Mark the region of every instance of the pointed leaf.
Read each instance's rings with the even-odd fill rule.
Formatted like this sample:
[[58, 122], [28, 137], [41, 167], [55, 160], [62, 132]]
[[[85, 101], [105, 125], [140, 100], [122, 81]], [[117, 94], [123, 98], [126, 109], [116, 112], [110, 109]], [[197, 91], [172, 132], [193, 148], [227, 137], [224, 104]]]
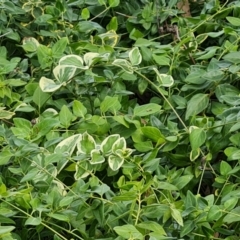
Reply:
[[43, 92], [53, 92], [60, 88], [61, 88], [62, 84], [57, 84], [52, 80], [45, 77], [41, 77], [39, 84], [40, 87]]
[[194, 116], [200, 113], [207, 108], [207, 107], [209, 103], [209, 96], [208, 94], [204, 94], [200, 93], [195, 95], [190, 99], [190, 100], [187, 105], [186, 118], [185, 116], [186, 120], [188, 120], [190, 116]]
[[134, 47], [129, 53], [129, 58], [132, 65], [139, 65], [141, 63], [142, 59], [141, 53], [140, 52], [138, 48], [136, 47]]

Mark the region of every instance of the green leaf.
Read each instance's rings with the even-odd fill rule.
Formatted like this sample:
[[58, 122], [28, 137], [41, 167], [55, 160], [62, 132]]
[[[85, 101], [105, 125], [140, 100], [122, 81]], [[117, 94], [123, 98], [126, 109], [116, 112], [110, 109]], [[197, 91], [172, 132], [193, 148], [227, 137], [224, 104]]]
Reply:
[[164, 189], [170, 191], [175, 191], [179, 189], [175, 186], [167, 182], [158, 182], [158, 188], [160, 189]]
[[82, 103], [77, 100], [74, 100], [73, 103], [73, 113], [75, 116], [85, 118], [83, 117], [87, 114], [87, 110], [86, 108]]
[[52, 54], [52, 50], [44, 45], [39, 45], [37, 49], [37, 52], [38, 60], [40, 64], [42, 69], [48, 68], [51, 67], [51, 66], [53, 62]]
[[239, 64], [240, 63], [240, 59], [239, 57], [240, 51], [234, 51], [236, 52], [231, 52], [227, 54], [224, 56], [223, 57], [224, 60], [226, 60], [235, 64]]
[[50, 97], [51, 96], [47, 93], [43, 92], [41, 88], [39, 86], [34, 92], [33, 97], [33, 101], [40, 109], [43, 106]]
[[228, 174], [232, 169], [232, 168], [227, 162], [223, 161], [221, 161], [220, 167], [220, 171], [221, 175], [225, 176], [229, 175]]
[[142, 105], [140, 106], [136, 106], [134, 109], [134, 115], [137, 116], [141, 117], [146, 116], [159, 112], [161, 108], [161, 106], [157, 104], [153, 103], [149, 103], [149, 104]]
[[83, 8], [81, 13], [81, 17], [85, 20], [86, 20], [90, 17], [90, 13], [88, 9], [89, 8]]
[[68, 107], [65, 105], [63, 105], [59, 114], [59, 119], [61, 124], [66, 128], [68, 128], [71, 124], [73, 115], [72, 114]]
[[194, 95], [190, 100], [187, 105], [187, 109], [185, 118], [188, 120], [190, 116], [194, 116], [200, 113], [207, 108], [207, 107], [209, 103], [209, 96], [208, 94], [204, 94], [201, 93]]
[[15, 227], [13, 226], [0, 226], [0, 235], [1, 235], [9, 233], [15, 229]]
[[53, 92], [59, 89], [60, 87], [61, 89], [62, 84], [57, 84], [52, 80], [45, 77], [41, 77], [40, 82], [39, 80], [39, 85], [42, 91], [45, 92]]
[[122, 137], [118, 139], [113, 143], [112, 148], [112, 152], [115, 153], [116, 153], [117, 150], [122, 149], [122, 150], [126, 149], [126, 142], [125, 138]]
[[121, 107], [121, 105], [118, 99], [118, 97], [114, 97], [106, 96], [102, 102], [101, 101], [100, 108], [101, 112], [105, 113], [106, 112], [110, 110], [111, 111], [114, 113], [116, 113]]
[[155, 142], [159, 142], [163, 143], [165, 142], [165, 138], [163, 134], [162, 134], [158, 128], [150, 126], [144, 126], [146, 127], [141, 127], [141, 130], [145, 137], [149, 138], [150, 139]]
[[142, 61], [142, 57], [140, 52], [138, 48], [136, 47], [134, 47], [129, 53], [129, 58], [132, 65], [139, 65]]
[[95, 149], [93, 150], [92, 150], [90, 154], [91, 156], [91, 158], [90, 163], [93, 164], [99, 164], [105, 162], [105, 158], [104, 157], [99, 150]]
[[64, 65], [59, 65], [54, 68], [53, 73], [55, 77], [58, 81], [59, 82], [61, 83], [66, 82], [70, 80], [74, 77], [76, 69], [76, 67]]
[[170, 207], [171, 215], [176, 221], [180, 226], [183, 226], [183, 221], [180, 211], [174, 208]]
[[108, 158], [108, 162], [109, 166], [113, 171], [117, 171], [122, 165], [124, 162], [124, 158], [122, 158], [118, 156], [114, 155], [110, 155]]
[[62, 198], [60, 202], [59, 203], [59, 207], [69, 206], [72, 202], [73, 202], [74, 198], [73, 196], [67, 196], [63, 198]]
[[88, 69], [88, 66], [83, 66], [83, 60], [80, 56], [72, 54], [68, 55], [67, 55], [63, 57], [59, 60], [59, 65], [70, 66], [68, 67], [73, 67], [81, 69]]
[[131, 66], [130, 62], [126, 61], [128, 60], [122, 59], [115, 59], [112, 63], [112, 64], [121, 68], [126, 72], [132, 74], [133, 72], [132, 66]]
[[23, 43], [22, 45], [23, 49], [27, 52], [36, 52], [40, 44], [39, 43], [36, 39], [32, 37], [27, 37], [29, 38], [25, 38], [23, 39]]
[[234, 27], [235, 26], [239, 27], [240, 25], [240, 19], [235, 17], [226, 17], [226, 18], [230, 24], [231, 23]]
[[118, 226], [113, 228], [114, 230], [117, 234], [125, 239], [142, 239], [143, 237], [143, 235], [132, 225], [127, 224], [129, 225]]
[[222, 212], [219, 206], [215, 205], [213, 205], [209, 210], [207, 217], [207, 221], [209, 222], [216, 221], [222, 216]]
[[193, 175], [184, 175], [186, 176], [182, 176], [178, 178], [173, 180], [172, 184], [178, 188], [179, 190], [183, 189], [192, 179], [193, 177]]
[[170, 64], [170, 59], [164, 55], [160, 55], [152, 54], [152, 56], [154, 60], [158, 65], [163, 66], [169, 66]]
[[199, 128], [192, 126], [191, 126], [189, 130], [190, 131], [189, 138], [192, 150], [196, 150], [205, 143], [206, 139], [206, 134], [204, 129], [203, 128]]
[[58, 58], [62, 57], [63, 54], [66, 49], [68, 42], [68, 38], [66, 37], [64, 37], [62, 38], [55, 43], [52, 48], [52, 54], [53, 58]]
[[196, 84], [198, 85], [202, 84], [206, 81], [203, 77], [202, 79], [203, 75], [207, 72], [205, 70], [201, 69], [196, 69], [195, 71], [191, 71], [189, 75], [186, 77], [184, 81], [188, 83]]
[[8, 149], [2, 149], [0, 153], [0, 166], [3, 165], [9, 164], [8, 163], [12, 156], [14, 156], [13, 152], [12, 154], [11, 151]]
[[165, 236], [166, 234], [166, 233], [162, 226], [159, 224], [155, 222], [151, 221], [147, 221], [140, 223], [136, 225], [137, 228], [146, 229], [144, 230], [149, 230], [156, 233], [157, 234], [159, 235], [157, 236]]
[[235, 222], [239, 222], [240, 220], [240, 208], [239, 206], [234, 209], [224, 217], [223, 222], [226, 223], [230, 224]]
[[60, 221], [69, 222], [70, 221], [69, 216], [63, 214], [55, 213], [49, 213], [48, 215], [49, 217]]
[[28, 225], [37, 226], [41, 224], [41, 218], [31, 217], [30, 217], [26, 220], [25, 225]]
[[192, 232], [192, 230], [196, 227], [196, 223], [195, 225], [194, 221], [190, 221], [188, 220], [184, 222], [184, 225], [181, 229], [180, 236], [181, 238], [187, 235]]
[[157, 81], [159, 82], [160, 86], [167, 87], [171, 87], [173, 85], [174, 81], [171, 75], [165, 74], [160, 74], [156, 68], [154, 68], [152, 69], [156, 72], [157, 76]]
[[82, 138], [80, 140], [77, 145], [78, 153], [79, 155], [79, 153], [90, 154], [92, 150], [94, 150], [96, 147], [96, 143], [93, 137], [86, 132], [82, 134]]
[[106, 28], [108, 31], [112, 30], [117, 31], [118, 27], [118, 21], [116, 16], [113, 16], [110, 21], [106, 27]]
[[110, 135], [104, 139], [104, 140], [101, 144], [100, 148], [103, 154], [106, 155], [112, 152], [112, 147], [115, 142], [119, 139], [120, 139], [120, 135], [118, 134], [112, 134], [114, 135]]
[[10, 119], [16, 114], [14, 113], [9, 111], [3, 110], [6, 108], [4, 107], [0, 107], [0, 119]]
[[108, 0], [109, 6], [113, 8], [114, 7], [116, 7], [120, 4], [120, 0]]
[[79, 140], [81, 139], [82, 135], [78, 134], [74, 135], [64, 139], [64, 140], [59, 143], [58, 144], [55, 148], [54, 152], [57, 153], [62, 154], [67, 153], [71, 156]]
[[196, 149], [192, 149], [190, 153], [190, 159], [192, 162], [196, 160], [196, 158], [197, 160], [200, 155], [201, 151], [200, 150], [202, 149], [198, 148]]

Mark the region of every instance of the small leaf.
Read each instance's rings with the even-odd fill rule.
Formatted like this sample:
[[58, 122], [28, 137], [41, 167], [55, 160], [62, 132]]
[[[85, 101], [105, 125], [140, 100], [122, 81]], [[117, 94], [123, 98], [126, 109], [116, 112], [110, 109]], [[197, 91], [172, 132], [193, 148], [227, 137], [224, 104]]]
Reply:
[[35, 104], [40, 108], [43, 106], [50, 97], [50, 94], [43, 92], [41, 88], [39, 87], [38, 86], [33, 95], [33, 98], [32, 99]]
[[83, 8], [81, 13], [81, 17], [85, 20], [86, 20], [90, 17], [90, 13], [88, 9], [89, 8]]
[[121, 108], [121, 105], [118, 99], [118, 97], [114, 97], [106, 96], [103, 101], [102, 103], [101, 101], [100, 108], [101, 112], [105, 113], [106, 112], [109, 110], [110, 110], [115, 113]]
[[74, 100], [73, 103], [73, 113], [75, 116], [84, 118], [85, 114], [86, 116], [87, 111], [86, 107], [80, 102], [78, 100]]
[[37, 217], [39, 218], [32, 217], [30, 217], [26, 220], [25, 225], [30, 225], [37, 226], [41, 224], [41, 218]]
[[96, 143], [93, 137], [86, 132], [82, 134], [82, 138], [81, 139], [78, 143], [77, 145], [78, 151], [78, 155], [79, 153], [90, 154], [93, 149], [95, 149], [96, 145]]
[[155, 222], [151, 221], [144, 221], [144, 222], [137, 224], [136, 227], [139, 228], [147, 230], [149, 230], [156, 233], [157, 234], [159, 235], [157, 236], [165, 236], [166, 234], [166, 233], [162, 226], [159, 224]]
[[106, 28], [108, 31], [112, 30], [117, 31], [118, 27], [118, 21], [116, 16], [113, 16], [110, 21], [106, 27]]
[[117, 234], [125, 239], [143, 239], [143, 235], [132, 225], [124, 225], [122, 226], [118, 226], [113, 228], [114, 230]]
[[200, 113], [207, 108], [207, 107], [209, 103], [209, 96], [208, 94], [204, 94], [201, 93], [194, 95], [190, 100], [187, 105], [187, 109], [185, 118], [188, 120], [190, 116], [194, 116]]
[[235, 17], [226, 17], [226, 18], [230, 24], [231, 23], [234, 27], [235, 26], [239, 27], [240, 25], [240, 19]]
[[59, 203], [59, 207], [69, 206], [72, 202], [74, 199], [74, 197], [72, 196], [67, 196], [63, 198], [62, 198], [60, 202]]
[[173, 85], [174, 81], [171, 75], [164, 74], [160, 74], [156, 68], [154, 68], [152, 69], [156, 72], [157, 76], [157, 81], [159, 82], [160, 86], [167, 87], [171, 87]]
[[1, 235], [9, 233], [15, 229], [15, 227], [13, 226], [0, 226], [0, 235]]
[[219, 206], [215, 205], [213, 205], [209, 210], [207, 217], [207, 221], [209, 222], [216, 221], [222, 216], [221, 208], [220, 210]]
[[70, 125], [72, 121], [72, 117], [73, 117], [71, 112], [67, 106], [65, 105], [63, 105], [59, 114], [59, 119], [61, 124], [66, 128], [68, 128]]
[[66, 49], [68, 42], [68, 38], [66, 37], [64, 37], [62, 38], [55, 43], [52, 48], [52, 56], [55, 58], [60, 58], [63, 54]]
[[159, 142], [161, 139], [161, 143], [164, 143], [165, 142], [165, 138], [163, 134], [162, 134], [158, 128], [150, 126], [144, 126], [146, 127], [141, 127], [141, 130], [145, 137], [149, 138], [150, 139], [155, 142]]
[[142, 59], [141, 53], [140, 52], [138, 48], [136, 47], [132, 49], [129, 53], [129, 58], [132, 65], [139, 65], [141, 63]]
[[109, 6], [113, 8], [114, 7], [116, 7], [120, 4], [120, 0], [108, 0]]
[[104, 162], [105, 160], [104, 156], [103, 156], [99, 150], [95, 149], [93, 150], [92, 150], [90, 154], [91, 156], [91, 158], [90, 163], [93, 164], [99, 164]]
[[81, 69], [88, 69], [88, 66], [83, 66], [83, 59], [79, 56], [77, 55], [71, 54], [66, 56], [65, 56], [60, 59], [59, 61], [59, 65], [63, 65], [67, 66], [74, 67]]
[[232, 169], [232, 168], [227, 162], [223, 161], [221, 161], [220, 167], [220, 171], [221, 175], [225, 176], [229, 175], [228, 174]]
[[223, 222], [230, 224], [234, 222], [239, 222], [240, 220], [240, 208], [239, 206], [234, 209], [224, 217]]
[[112, 62], [112, 66], [113, 65], [117, 66], [121, 68], [126, 72], [132, 74], [133, 72], [132, 66], [131, 65], [127, 60], [123, 59], [116, 59]]
[[124, 158], [120, 158], [119, 156], [114, 155], [110, 155], [108, 158], [109, 167], [114, 171], [116, 171], [121, 167], [124, 162]]
[[100, 148], [104, 155], [106, 155], [112, 152], [112, 147], [115, 142], [119, 139], [120, 139], [120, 135], [118, 134], [113, 134], [115, 135], [110, 135], [106, 138], [104, 140], [101, 144]]
[[57, 66], [53, 69], [53, 73], [56, 79], [61, 83], [66, 82], [72, 79], [74, 76], [76, 69], [76, 67], [63, 65], [59, 65]]
[[196, 150], [201, 146], [203, 145], [206, 140], [206, 134], [203, 128], [191, 127], [190, 126], [190, 131], [189, 138], [192, 150]]
[[173, 217], [180, 226], [183, 226], [183, 221], [180, 211], [176, 209], [172, 208], [170, 208], [172, 217]]
[[157, 104], [153, 103], [149, 103], [149, 104], [142, 105], [140, 106], [136, 106], [134, 109], [134, 115], [137, 116], [141, 117], [146, 116], [159, 112], [161, 108], [161, 106]]
[[39, 84], [40, 87], [43, 92], [53, 92], [59, 89], [60, 87], [61, 89], [62, 84], [57, 84], [52, 80], [45, 77], [41, 77]]

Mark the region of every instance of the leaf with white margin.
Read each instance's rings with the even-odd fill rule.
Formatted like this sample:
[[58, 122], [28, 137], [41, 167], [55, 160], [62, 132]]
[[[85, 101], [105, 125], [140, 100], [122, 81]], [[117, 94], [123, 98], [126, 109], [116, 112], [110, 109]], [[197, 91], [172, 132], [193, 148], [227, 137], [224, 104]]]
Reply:
[[99, 53], [89, 52], [85, 54], [84, 57], [84, 61], [86, 64], [86, 65], [90, 67], [92, 64], [92, 63], [97, 61], [101, 59], [100, 56], [100, 54]]
[[90, 163], [88, 162], [90, 161], [78, 161], [76, 165], [75, 166], [75, 171], [76, 169], [74, 176], [75, 180], [77, 180], [87, 177], [89, 174], [90, 176], [91, 170], [89, 168]]
[[173, 85], [174, 81], [174, 80], [171, 75], [165, 74], [160, 74], [156, 68], [154, 68], [152, 69], [156, 72], [157, 76], [157, 80], [160, 84], [160, 86], [167, 87], [171, 87]]
[[117, 149], [114, 153], [120, 157], [121, 158], [126, 158], [130, 156], [133, 151], [132, 149], [128, 148], [124, 149]]
[[112, 152], [116, 153], [115, 152], [116, 150], [121, 149], [123, 150], [126, 149], [126, 142], [125, 138], [122, 137], [120, 138], [113, 144], [112, 148]]
[[118, 134], [114, 134], [112, 135], [111, 135], [104, 139], [104, 140], [101, 144], [100, 149], [104, 155], [106, 155], [110, 153], [111, 153], [113, 144], [119, 139], [120, 139], [120, 135]]
[[53, 92], [59, 89], [60, 87], [61, 89], [62, 84], [57, 84], [51, 79], [49, 79], [45, 77], [41, 77], [40, 82], [39, 80], [39, 85], [42, 91], [45, 92]]
[[122, 158], [118, 156], [114, 155], [110, 155], [108, 158], [108, 162], [109, 166], [113, 171], [117, 171], [122, 165], [124, 162], [124, 158]]
[[59, 65], [54, 68], [53, 73], [55, 77], [58, 81], [62, 83], [65, 82], [69, 81], [74, 75], [76, 71], [77, 68], [75, 67], [64, 65]]
[[74, 151], [77, 144], [82, 138], [82, 136], [81, 134], [77, 134], [72, 136], [71, 136], [65, 139], [58, 144], [55, 148], [54, 153], [67, 153], [69, 157], [70, 156], [71, 156]]
[[112, 62], [112, 66], [113, 65], [117, 66], [121, 68], [126, 72], [132, 74], [133, 72], [132, 66], [131, 66], [130, 62], [126, 61], [128, 60], [122, 59], [116, 59]]
[[92, 149], [90, 156], [91, 154], [91, 158], [90, 163], [93, 164], [99, 164], [104, 162], [105, 160], [105, 159], [101, 153], [100, 150], [94, 149], [93, 151]]
[[59, 61], [59, 65], [63, 65], [67, 66], [74, 67], [81, 69], [88, 69], [88, 66], [83, 66], [83, 59], [79, 56], [77, 55], [71, 54], [66, 56], [65, 56], [60, 59]]
[[138, 48], [139, 47], [134, 47], [129, 53], [129, 58], [132, 65], [138, 65], [140, 64], [142, 60], [142, 56]]
[[86, 132], [82, 134], [82, 138], [80, 140], [77, 144], [77, 148], [78, 150], [77, 154], [79, 155], [81, 153], [86, 154], [90, 154], [92, 150], [96, 148], [96, 143], [93, 137]]

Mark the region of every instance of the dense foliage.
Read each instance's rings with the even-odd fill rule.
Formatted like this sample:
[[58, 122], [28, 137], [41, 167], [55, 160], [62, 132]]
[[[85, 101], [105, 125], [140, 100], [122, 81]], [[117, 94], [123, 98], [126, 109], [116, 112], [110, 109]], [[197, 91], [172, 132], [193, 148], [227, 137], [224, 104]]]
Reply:
[[240, 238], [240, 190], [239, 186], [240, 172], [240, 92], [239, 88], [240, 72], [240, 1], [199, 0], [190, 2], [190, 14], [187, 18], [178, 6], [178, 0], [17, 0], [0, 0], [0, 23], [0, 99], [0, 144], [0, 240], [51, 239], [118, 240], [131, 239], [142, 240], [189, 239], [193, 240], [208, 239], [236, 240]]

